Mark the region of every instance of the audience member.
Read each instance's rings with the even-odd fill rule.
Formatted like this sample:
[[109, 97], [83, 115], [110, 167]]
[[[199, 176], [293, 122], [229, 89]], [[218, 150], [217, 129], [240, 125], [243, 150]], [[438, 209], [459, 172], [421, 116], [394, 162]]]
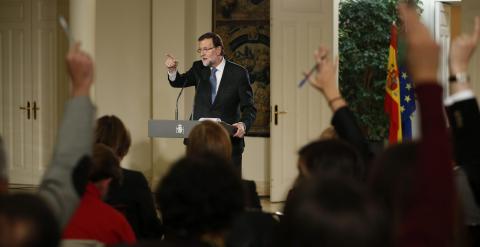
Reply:
[[302, 147], [298, 152], [299, 156], [298, 164], [299, 168], [300, 177], [314, 177], [319, 178], [323, 176], [330, 176], [334, 175], [339, 176], [343, 176], [356, 179], [359, 181], [363, 180], [363, 161], [357, 150], [344, 141], [337, 139], [330, 139], [328, 140], [324, 140], [314, 141]]
[[58, 246], [60, 239], [60, 230], [57, 220], [46, 202], [36, 195], [23, 193], [17, 193], [19, 194], [0, 195], [0, 246], [5, 247], [31, 247]]
[[[270, 246], [273, 235], [273, 230], [277, 222], [273, 219], [271, 215], [267, 214], [261, 212], [261, 204], [256, 189], [255, 181], [241, 179], [244, 195], [245, 208], [248, 210], [236, 215], [232, 225], [231, 230], [228, 235], [226, 245], [230, 247], [239, 247]], [[189, 135], [187, 149], [187, 156], [192, 157], [201, 156], [207, 153], [212, 153], [227, 160], [231, 160], [231, 143], [227, 131], [218, 123], [210, 121], [203, 121], [192, 129]]]
[[297, 192], [286, 201], [284, 216], [281, 222], [282, 229], [280, 239], [276, 246], [292, 247], [297, 246], [307, 247], [311, 246], [334, 247], [340, 246], [345, 247], [383, 247], [391, 245], [388, 227], [381, 211], [370, 198], [368, 193], [358, 181], [336, 176], [330, 177], [324, 176], [320, 179], [315, 178], [302, 180], [297, 186]]
[[321, 92], [333, 113], [331, 121], [335, 136], [347, 142], [357, 149], [364, 161], [363, 164], [368, 165], [373, 156], [369, 149], [368, 143], [359, 126], [356, 119], [345, 100], [341, 95], [340, 91], [336, 83], [336, 79], [338, 62], [338, 56], [333, 62], [329, 57], [329, 50], [325, 47], [321, 46], [314, 54], [315, 60], [317, 64], [317, 75], [313, 78], [309, 78], [310, 84], [319, 91]]
[[[58, 134], [58, 138], [54, 151], [53, 157], [48, 168], [45, 173], [40, 185], [38, 195], [24, 194], [1, 195], [0, 200], [0, 246], [20, 246], [24, 247], [35, 246], [58, 246], [60, 233], [60, 229], [65, 225], [76, 208], [83, 193], [87, 176], [86, 172], [89, 167], [92, 142], [94, 108], [91, 103], [89, 96], [89, 91], [93, 81], [93, 63], [89, 56], [80, 50], [78, 42], [69, 52], [66, 59], [68, 72], [72, 80], [72, 97], [66, 104], [65, 110]], [[1, 148], [0, 168], [7, 167], [3, 148]], [[4, 180], [8, 179], [7, 175], [2, 173]]]
[[[328, 102], [331, 109], [334, 113], [332, 124], [339, 139], [326, 139], [313, 141], [300, 149], [297, 167], [298, 165], [299, 175], [293, 187], [287, 196], [287, 202], [296, 189], [296, 185], [306, 178], [311, 178], [320, 179], [325, 176], [338, 176], [352, 178], [360, 181], [364, 180], [365, 172], [365, 162], [367, 159], [368, 147], [361, 131], [352, 113], [349, 109], [346, 102], [341, 96], [335, 81], [337, 66], [337, 62], [334, 63], [328, 56], [329, 50], [322, 46], [314, 53], [317, 65], [317, 73], [315, 78], [309, 80], [311, 84], [322, 93]], [[358, 150], [362, 150], [361, 155]]]
[[[154, 239], [162, 237], [162, 227], [156, 211], [151, 191], [147, 181], [143, 173], [129, 169], [121, 168], [121, 178], [112, 180], [105, 201], [112, 206], [124, 214], [133, 229], [138, 240], [145, 239]], [[117, 117], [113, 115], [108, 116], [106, 115], [97, 120], [94, 139], [96, 143], [101, 143], [110, 147], [121, 161], [127, 154], [131, 144], [131, 139], [130, 134], [121, 120]]]
[[111, 245], [125, 242], [130, 244], [135, 242], [135, 236], [129, 224], [122, 214], [101, 200], [106, 195], [110, 183], [114, 178], [118, 178], [121, 172], [118, 158], [109, 147], [103, 144], [96, 144], [93, 153], [93, 159], [91, 167], [88, 174], [89, 183], [87, 184], [86, 191], [81, 200], [78, 208], [63, 232], [63, 239], [87, 239], [99, 241], [107, 245]]
[[39, 195], [45, 199], [59, 222], [61, 229], [65, 226], [69, 219], [76, 209], [84, 190], [87, 179], [86, 173], [88, 169], [89, 157], [92, 151], [93, 119], [95, 110], [90, 100], [89, 95], [90, 86], [93, 84], [93, 62], [89, 56], [80, 50], [80, 45], [78, 42], [68, 53], [66, 59], [68, 72], [72, 80], [72, 97], [66, 104], [62, 122], [58, 133], [57, 142], [54, 149], [54, 154], [41, 182], [39, 190]]
[[[392, 187], [392, 192], [390, 204], [393, 209], [390, 213], [393, 224], [391, 229], [394, 234], [394, 241], [396, 246], [454, 246], [455, 195], [451, 162], [451, 152], [443, 114], [442, 99], [442, 89], [437, 80], [437, 72], [439, 61], [439, 47], [430, 35], [425, 25], [421, 23], [417, 11], [403, 4], [399, 4], [400, 16], [406, 28], [405, 34], [407, 47], [407, 64], [409, 72], [415, 83], [417, 96], [420, 108], [420, 124], [422, 136], [414, 148], [410, 147], [400, 148], [385, 153], [385, 158], [378, 161], [373, 169], [375, 171], [379, 170], [376, 166], [382, 166], [384, 171], [396, 168], [390, 163], [397, 157], [402, 156], [402, 152], [406, 152], [404, 166], [407, 171], [402, 173], [407, 175], [403, 181], [398, 178], [390, 180], [382, 177], [385, 173], [373, 173], [372, 184], [376, 184], [375, 180], [383, 179], [387, 182], [379, 185]], [[407, 174], [410, 168], [412, 174]], [[401, 186], [397, 183], [406, 183]]]
[[166, 242], [174, 243], [178, 246], [202, 245], [198, 242], [208, 243], [214, 246], [225, 247], [225, 235], [230, 228], [232, 221], [237, 214], [243, 211], [243, 198], [238, 196], [242, 191], [240, 179], [230, 161], [221, 158], [213, 154], [203, 154], [203, 155], [183, 158], [176, 162], [158, 186], [157, 193], [157, 203], [160, 209], [165, 229]]
[[[232, 154], [232, 147], [229, 134], [224, 127], [217, 123], [210, 121], [203, 121], [194, 127], [189, 134], [187, 148], [187, 156], [200, 156], [206, 153], [213, 153], [227, 160], [231, 160]], [[257, 193], [255, 181], [242, 179], [243, 192], [246, 210], [262, 210], [259, 197]]]
[[470, 240], [472, 246], [480, 246], [480, 153], [476, 143], [480, 137], [480, 132], [477, 127], [480, 126], [480, 113], [476, 99], [467, 72], [470, 59], [474, 52], [480, 38], [480, 17], [475, 18], [475, 27], [472, 34], [464, 34], [453, 40], [450, 50], [449, 64], [452, 76], [450, 82], [450, 95], [445, 102], [453, 139], [455, 159], [455, 163], [458, 165], [455, 170], [455, 178], [462, 205], [464, 217], [464, 222], [468, 228]]

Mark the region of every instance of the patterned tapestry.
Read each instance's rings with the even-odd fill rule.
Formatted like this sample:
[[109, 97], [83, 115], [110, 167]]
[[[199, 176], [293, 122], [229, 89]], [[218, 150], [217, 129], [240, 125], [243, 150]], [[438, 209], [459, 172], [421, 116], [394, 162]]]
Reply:
[[257, 109], [257, 117], [247, 136], [261, 136], [268, 137], [270, 134], [270, 35], [270, 4], [269, 0], [213, 0], [213, 31], [221, 36], [223, 40], [225, 48], [225, 54], [228, 59], [243, 66], [248, 70], [254, 94], [255, 105]]

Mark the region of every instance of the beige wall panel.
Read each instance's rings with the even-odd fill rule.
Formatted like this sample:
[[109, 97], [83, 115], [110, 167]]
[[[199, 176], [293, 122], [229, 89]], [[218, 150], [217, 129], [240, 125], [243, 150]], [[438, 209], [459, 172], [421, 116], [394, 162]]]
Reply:
[[132, 140], [132, 145], [128, 154], [122, 162], [122, 166], [144, 172], [149, 179], [152, 175], [152, 168], [151, 141], [147, 134], [147, 123], [151, 116], [151, 10], [151, 0], [97, 0], [96, 5], [96, 81], [95, 98], [98, 109], [97, 116], [114, 114], [120, 118], [131, 132]]

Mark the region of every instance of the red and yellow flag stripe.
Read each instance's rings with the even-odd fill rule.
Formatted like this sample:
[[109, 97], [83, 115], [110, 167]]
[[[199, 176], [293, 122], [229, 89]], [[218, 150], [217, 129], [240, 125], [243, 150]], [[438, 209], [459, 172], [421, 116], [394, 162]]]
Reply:
[[389, 116], [389, 143], [397, 143], [402, 141], [402, 129], [401, 122], [400, 99], [399, 75], [397, 61], [397, 54], [398, 50], [397, 45], [397, 27], [393, 22], [391, 29], [391, 33], [389, 53], [388, 64], [388, 70], [386, 86], [386, 92], [384, 104], [385, 111]]

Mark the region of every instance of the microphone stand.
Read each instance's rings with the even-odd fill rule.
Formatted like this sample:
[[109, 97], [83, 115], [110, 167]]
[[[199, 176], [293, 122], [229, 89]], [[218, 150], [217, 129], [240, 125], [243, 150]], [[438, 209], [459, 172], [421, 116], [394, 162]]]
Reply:
[[184, 81], [184, 82], [180, 91], [178, 95], [176, 100], [175, 115], [175, 120], [178, 120], [178, 104], [180, 96], [181, 96], [186, 84], [187, 80], [186, 77]]
[[176, 101], [175, 116], [175, 120], [178, 120], [178, 105], [179, 99], [184, 89], [184, 85], [183, 85], [177, 97]]

